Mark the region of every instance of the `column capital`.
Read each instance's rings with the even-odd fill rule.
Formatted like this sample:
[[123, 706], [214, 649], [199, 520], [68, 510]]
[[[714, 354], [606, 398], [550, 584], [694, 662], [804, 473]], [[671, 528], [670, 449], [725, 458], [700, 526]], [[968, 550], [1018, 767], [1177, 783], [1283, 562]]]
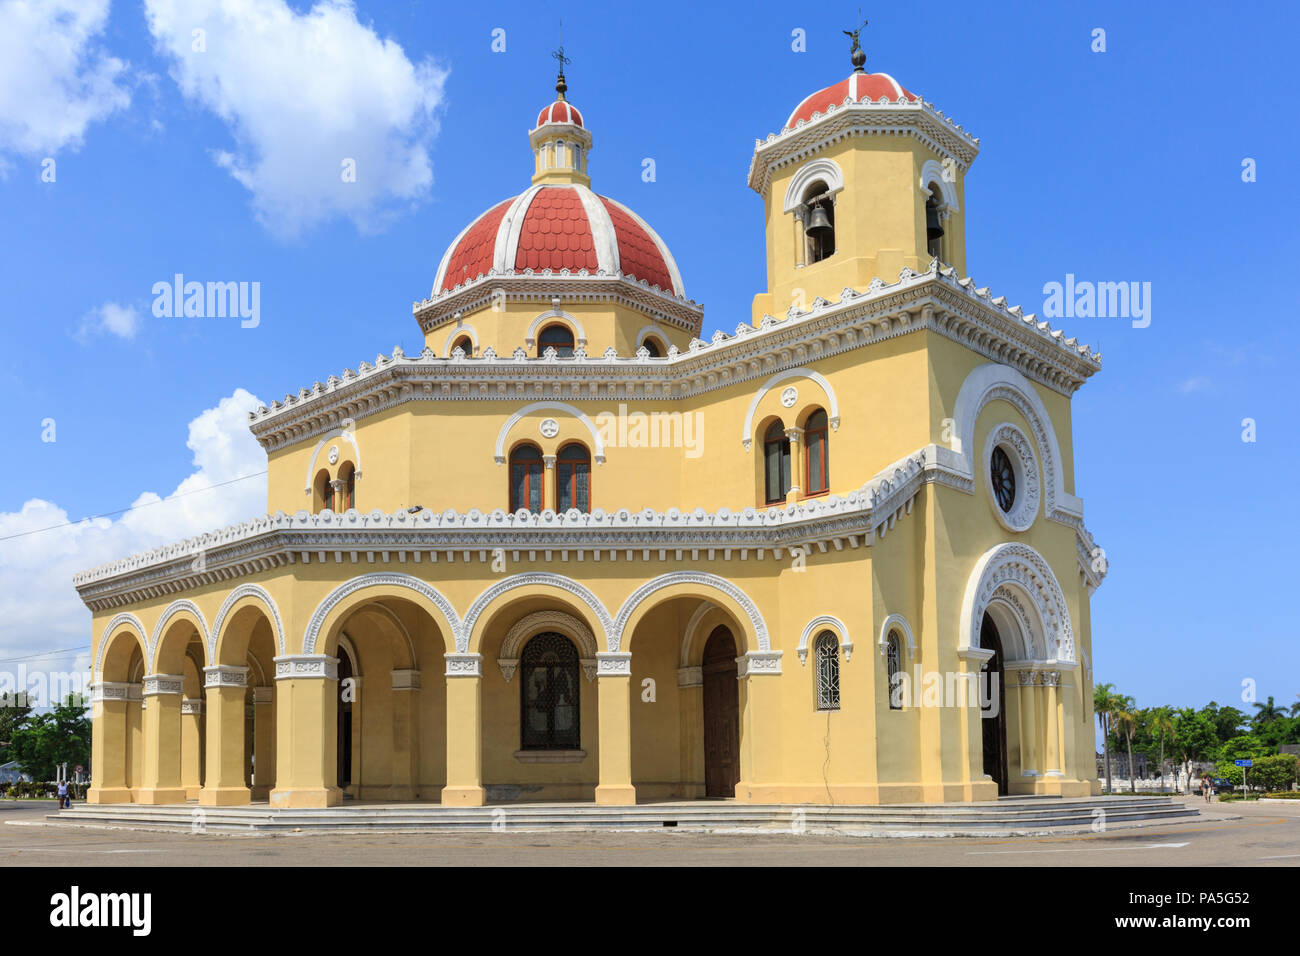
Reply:
[[154, 674], [143, 677], [143, 696], [172, 695], [183, 695], [184, 681], [183, 675]]
[[446, 653], [444, 656], [446, 663], [445, 677], [466, 677], [481, 678], [483, 655], [475, 653]]
[[631, 676], [631, 652], [597, 652], [597, 677]]
[[137, 701], [142, 699], [142, 683], [100, 681], [91, 685], [91, 702], [104, 701]]
[[338, 658], [325, 654], [300, 655], [277, 656], [273, 658], [276, 668], [276, 680], [310, 678], [338, 680]]
[[742, 679], [750, 676], [775, 675], [781, 675], [781, 659], [784, 651], [776, 650], [750, 651], [736, 658], [738, 666], [738, 678]]
[[803, 441], [804, 429], [799, 427], [792, 426], [785, 428], [785, 434], [788, 440], [792, 442], [799, 442]]
[[247, 666], [224, 665], [204, 666], [205, 688], [228, 686], [242, 687], [247, 685], [247, 674], [248, 670]]

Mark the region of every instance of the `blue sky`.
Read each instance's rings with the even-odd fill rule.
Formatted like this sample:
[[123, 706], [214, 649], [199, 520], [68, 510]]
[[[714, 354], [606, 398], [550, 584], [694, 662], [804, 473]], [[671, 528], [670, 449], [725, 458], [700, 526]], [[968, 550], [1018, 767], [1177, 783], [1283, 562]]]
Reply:
[[[0, 540], [0, 661], [89, 642], [89, 617], [70, 588], [70, 570], [253, 514], [265, 504], [261, 478], [200, 490], [261, 468], [240, 422], [250, 394], [266, 402], [399, 345], [420, 348], [409, 303], [428, 294], [442, 250], [477, 213], [528, 185], [527, 130], [551, 95], [561, 15], [571, 94], [593, 132], [592, 187], [635, 207], [671, 245], [691, 296], [705, 305], [705, 332], [747, 321], [751, 297], [765, 285], [761, 200], [744, 185], [754, 139], [776, 131], [802, 96], [844, 77], [853, 8], [754, 2], [745, 6], [561, 4], [540, 20], [536, 4], [361, 3], [320, 8], [271, 0], [260, 6], [280, 38], [248, 43], [247, 24], [214, 17], [212, 0], [78, 3], [79, 13], [34, 27], [23, 2], [0, 0], [0, 130], [0, 383], [7, 411], [0, 424], [8, 459], [0, 502], [0, 538], [182, 491], [199, 493], [115, 521]], [[1300, 640], [1287, 608], [1296, 522], [1290, 487], [1300, 459], [1289, 403], [1295, 359], [1295, 203], [1286, 177], [1295, 157], [1294, 8], [1281, 5], [1007, 4], [932, 3], [867, 10], [867, 70], [887, 71], [982, 139], [966, 188], [968, 269], [980, 285], [1040, 313], [1045, 282], [1078, 279], [1151, 282], [1152, 324], [1143, 330], [1109, 317], [1057, 322], [1104, 353], [1104, 369], [1074, 397], [1075, 484], [1112, 573], [1092, 602], [1095, 674], [1147, 705], [1239, 702], [1244, 678], [1288, 705], [1300, 690]], [[261, 282], [261, 324], [244, 330], [237, 320], [154, 318], [151, 285], [179, 271], [194, 279]], [[307, 34], [308, 15], [348, 26], [340, 67], [284, 42]], [[364, 190], [322, 185], [301, 166], [355, 152]], [[184, 56], [192, 22], [208, 24], [204, 60]], [[1256, 419], [1257, 442], [1242, 442], [1242, 418]], [[1244, 158], [1257, 161], [1258, 182], [1241, 181]], [[792, 30], [806, 30], [807, 52], [792, 52]], [[656, 160], [656, 182], [641, 181], [643, 158]], [[1093, 29], [1106, 30], [1106, 52], [1091, 51]], [[491, 51], [493, 29], [505, 29], [506, 52]], [[55, 182], [41, 181], [44, 158], [55, 159]], [[56, 441], [42, 442], [43, 420], [55, 420]]]

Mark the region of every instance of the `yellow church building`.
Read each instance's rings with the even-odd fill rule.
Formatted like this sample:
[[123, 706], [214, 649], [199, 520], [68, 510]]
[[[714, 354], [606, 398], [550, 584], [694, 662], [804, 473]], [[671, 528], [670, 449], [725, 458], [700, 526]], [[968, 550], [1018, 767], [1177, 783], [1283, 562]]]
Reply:
[[1075, 490], [1070, 396], [1100, 367], [1100, 355], [965, 277], [965, 179], [979, 140], [886, 73], [868, 73], [855, 40], [852, 74], [800, 101], [754, 149], [747, 182], [764, 204], [767, 282], [746, 316], [702, 340], [703, 316], [663, 238], [626, 204], [592, 191], [594, 133], [560, 81], [529, 134], [532, 182], [448, 238], [429, 296], [413, 304], [425, 349], [365, 360], [255, 411], [249, 426], [268, 455], [268, 515], [78, 574], [75, 587], [93, 614], [93, 803], [333, 806], [345, 801], [420, 801], [465, 806], [522, 801], [592, 801], [609, 805], [705, 798], [776, 804], [984, 801], [1006, 794], [1095, 795], [1089, 599], [1106, 571]]

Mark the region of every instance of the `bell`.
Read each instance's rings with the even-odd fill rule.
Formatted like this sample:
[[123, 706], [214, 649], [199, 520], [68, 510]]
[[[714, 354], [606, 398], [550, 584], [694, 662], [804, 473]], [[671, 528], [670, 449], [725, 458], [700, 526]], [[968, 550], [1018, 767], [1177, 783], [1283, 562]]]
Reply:
[[927, 241], [933, 241], [944, 236], [944, 231], [939, 218], [939, 211], [937, 206], [927, 202], [926, 212]]
[[833, 228], [824, 207], [819, 205], [814, 207], [806, 227], [805, 232], [808, 237], [814, 239], [828, 239], [833, 236]]

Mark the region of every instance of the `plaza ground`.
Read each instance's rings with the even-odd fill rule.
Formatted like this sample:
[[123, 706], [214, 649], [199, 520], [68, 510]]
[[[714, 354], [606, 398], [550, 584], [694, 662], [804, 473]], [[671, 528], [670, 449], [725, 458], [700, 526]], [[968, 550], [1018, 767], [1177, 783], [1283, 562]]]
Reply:
[[45, 825], [53, 801], [0, 801], [0, 833], [0, 866], [105, 866], [462, 866], [485, 865], [528, 866], [681, 866], [1077, 866], [1300, 866], [1300, 804], [1206, 804], [1196, 800], [1204, 816], [1191, 822], [1095, 834], [1037, 838], [978, 838], [870, 839], [825, 834], [654, 832], [510, 832], [367, 834], [307, 833], [287, 835], [197, 834]]

